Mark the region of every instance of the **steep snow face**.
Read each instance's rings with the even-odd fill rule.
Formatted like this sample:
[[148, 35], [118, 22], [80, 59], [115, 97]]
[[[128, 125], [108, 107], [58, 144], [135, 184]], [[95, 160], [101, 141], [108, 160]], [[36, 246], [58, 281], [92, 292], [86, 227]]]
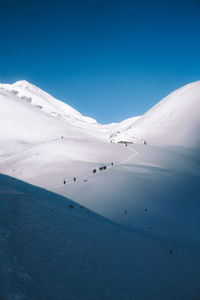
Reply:
[[21, 100], [26, 102], [47, 113], [62, 120], [66, 120], [71, 123], [78, 123], [84, 127], [84, 123], [96, 123], [96, 120], [92, 119], [93, 118], [83, 116], [82, 114], [67, 104], [60, 101], [56, 99], [47, 93], [36, 86], [26, 81], [18, 81], [13, 84], [0, 84], [0, 89], [6, 90], [10, 92], [17, 97], [21, 98]]
[[200, 137], [199, 133], [200, 129], [200, 81], [198, 81], [187, 85], [175, 91], [162, 100], [146, 113], [132, 124], [126, 129], [116, 135], [114, 141], [117, 142], [121, 140], [134, 141], [134, 139], [143, 139], [152, 144], [165, 144], [199, 148], [200, 146]]

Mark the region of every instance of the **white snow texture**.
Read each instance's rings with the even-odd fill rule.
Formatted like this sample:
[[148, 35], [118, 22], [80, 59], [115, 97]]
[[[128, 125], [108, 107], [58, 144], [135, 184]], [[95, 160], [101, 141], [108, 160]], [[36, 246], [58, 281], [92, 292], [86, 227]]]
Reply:
[[34, 85], [25, 81], [19, 81], [13, 84], [0, 84], [0, 259], [0, 299], [18, 300], [91, 300], [113, 299], [126, 300], [168, 300], [194, 300], [200, 298], [200, 241], [199, 237], [200, 221], [200, 184], [200, 81], [189, 84], [175, 91], [162, 100], [142, 116], [133, 117], [122, 122], [103, 125], [98, 123], [92, 118], [84, 116], [66, 103], [58, 100]]

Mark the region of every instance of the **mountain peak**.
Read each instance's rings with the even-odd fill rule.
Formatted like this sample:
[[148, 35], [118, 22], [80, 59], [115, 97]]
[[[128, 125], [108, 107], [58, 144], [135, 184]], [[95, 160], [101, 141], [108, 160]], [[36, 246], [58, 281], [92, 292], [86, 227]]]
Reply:
[[15, 86], [25, 86], [23, 87], [28, 86], [32, 86], [32, 84], [25, 80], [19, 80], [21, 81], [16, 81], [16, 82], [12, 84]]

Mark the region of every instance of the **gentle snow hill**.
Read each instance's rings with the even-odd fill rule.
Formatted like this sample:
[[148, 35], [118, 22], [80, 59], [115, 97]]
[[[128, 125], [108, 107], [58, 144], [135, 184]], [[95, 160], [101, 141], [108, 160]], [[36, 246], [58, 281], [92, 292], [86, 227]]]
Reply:
[[116, 132], [117, 129], [118, 131], [122, 129], [126, 130], [124, 129], [126, 129], [137, 120], [141, 117], [139, 116], [135, 116], [137, 117], [133, 117], [126, 119], [119, 123], [112, 123], [103, 125], [104, 128], [108, 128], [114, 130], [116, 130], [113, 132]]
[[56, 188], [54, 191], [79, 203], [86, 206], [93, 211], [107, 218], [139, 233], [160, 240], [160, 244], [167, 241], [175, 248], [180, 245], [188, 249], [192, 249], [199, 252], [200, 248], [199, 232], [200, 224], [199, 214], [200, 208], [199, 198], [200, 192], [200, 175], [199, 152], [191, 149], [179, 147], [175, 148], [138, 145], [128, 147], [120, 146], [129, 150], [133, 148], [134, 152], [129, 152], [130, 159], [122, 161], [120, 164], [116, 164], [106, 172], [102, 173], [98, 173], [88, 179], [86, 183], [82, 180], [74, 184], [67, 186], [63, 185]]
[[62, 300], [66, 299], [75, 300], [123, 300], [135, 299], [140, 300], [163, 300], [174, 299], [189, 300], [198, 299], [200, 292], [199, 280], [200, 276], [199, 272], [200, 264], [199, 255], [176, 248], [172, 254], [169, 253], [169, 245], [165, 244], [161, 249], [159, 242], [148, 237], [137, 235], [99, 216], [86, 208], [75, 203], [68, 199], [17, 180], [13, 180], [11, 177], [0, 175], [0, 218], [1, 222], [0, 231], [0, 291], [1, 299], [16, 300]]
[[114, 138], [115, 142], [122, 140], [134, 141], [136, 137], [145, 139], [148, 143], [160, 145], [164, 144], [188, 147], [200, 148], [200, 80], [185, 86], [175, 91], [166, 97], [157, 104], [132, 124], [128, 128], [124, 130]]

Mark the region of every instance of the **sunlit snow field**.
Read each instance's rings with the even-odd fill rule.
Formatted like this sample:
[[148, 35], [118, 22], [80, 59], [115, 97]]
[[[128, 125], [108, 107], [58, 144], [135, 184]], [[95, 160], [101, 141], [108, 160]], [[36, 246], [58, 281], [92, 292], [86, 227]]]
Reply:
[[160, 102], [144, 115], [137, 118], [133, 117], [118, 124], [101, 125], [94, 120], [81, 114], [68, 105], [54, 98], [37, 87], [25, 81], [21, 81], [11, 85], [0, 85], [0, 170], [1, 174], [0, 179], [0, 299], [42, 299], [82, 299], [174, 299], [197, 300], [200, 296], [200, 245], [199, 232], [200, 160], [199, 156], [200, 144], [199, 134], [200, 126], [200, 81], [190, 84], [174, 92]]

